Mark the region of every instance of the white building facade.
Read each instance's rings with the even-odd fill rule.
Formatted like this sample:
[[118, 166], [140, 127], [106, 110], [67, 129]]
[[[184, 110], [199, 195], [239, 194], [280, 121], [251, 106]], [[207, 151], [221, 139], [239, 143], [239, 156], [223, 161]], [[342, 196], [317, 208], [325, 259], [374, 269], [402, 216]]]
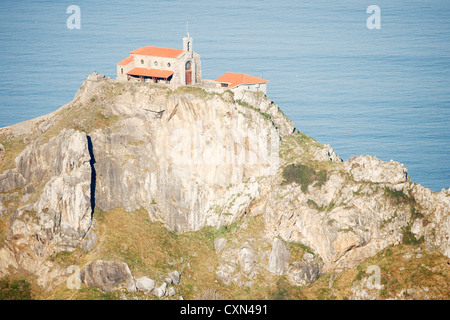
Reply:
[[188, 34], [183, 39], [183, 49], [176, 49], [148, 46], [136, 49], [130, 52], [130, 56], [117, 63], [117, 79], [123, 81], [134, 81], [160, 83], [169, 83], [181, 85], [189, 85], [201, 82], [201, 66], [200, 55], [193, 50], [193, 39]]

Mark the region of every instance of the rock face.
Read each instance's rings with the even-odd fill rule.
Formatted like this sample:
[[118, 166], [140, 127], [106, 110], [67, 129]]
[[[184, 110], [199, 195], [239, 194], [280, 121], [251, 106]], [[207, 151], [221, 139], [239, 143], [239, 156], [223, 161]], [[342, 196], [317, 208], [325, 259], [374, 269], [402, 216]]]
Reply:
[[[353, 266], [388, 246], [401, 243], [405, 233], [411, 226], [418, 237], [424, 236], [425, 242], [439, 249], [443, 254], [448, 254], [448, 235], [449, 195], [445, 190], [437, 194], [411, 182], [408, 178], [405, 167], [397, 162], [384, 162], [372, 156], [361, 156], [342, 163], [338, 170], [328, 172], [326, 182], [320, 186], [310, 186], [306, 192], [302, 192], [300, 184], [278, 184], [273, 190], [263, 212], [269, 234], [280, 237], [285, 241], [300, 242], [314, 249], [323, 260], [325, 270], [338, 269]], [[412, 212], [425, 209], [422, 213], [417, 222]]]
[[81, 282], [89, 286], [98, 287], [107, 292], [123, 288], [127, 289], [128, 292], [136, 292], [136, 286], [129, 268], [127, 264], [122, 262], [108, 261], [97, 260], [86, 266], [80, 273]]
[[219, 252], [223, 250], [227, 242], [227, 240], [223, 238], [219, 238], [214, 241], [214, 246], [216, 251]]
[[153, 293], [156, 297], [161, 298], [166, 294], [167, 290], [167, 284], [165, 281], [161, 286], [154, 289], [153, 292]]
[[181, 276], [180, 272], [176, 271], [174, 271], [169, 274], [170, 281], [171, 279], [171, 284], [177, 285], [179, 284], [181, 280]]
[[310, 261], [308, 262], [295, 262], [290, 266], [288, 272], [287, 270], [288, 279], [290, 283], [296, 286], [303, 286], [308, 285], [315, 281], [321, 272], [321, 268], [320, 264], [315, 261]]
[[23, 176], [19, 173], [18, 174], [17, 169], [6, 170], [3, 174], [0, 175], [0, 191], [1, 193], [5, 193], [15, 189], [24, 187], [26, 185], [26, 181]]
[[[37, 182], [40, 186], [42, 181], [48, 180], [43, 186], [42, 194], [32, 206], [28, 205], [19, 209], [19, 214], [13, 218], [17, 219], [27, 210], [36, 212], [39, 218], [39, 225], [53, 234], [57, 243], [66, 249], [74, 248], [90, 228], [91, 223], [92, 205], [90, 196], [91, 180], [91, 170], [87, 139], [86, 134], [73, 130], [64, 130], [56, 137], [51, 139], [48, 143], [41, 145], [37, 143], [28, 145], [22, 153], [16, 159], [16, 167], [28, 183]], [[12, 229], [14, 229], [14, 221], [12, 221]], [[58, 235], [54, 235], [58, 231]]]
[[155, 287], [156, 282], [153, 280], [147, 277], [142, 277], [136, 280], [136, 286], [137, 290], [141, 291], [145, 293], [150, 293]]
[[[0, 250], [0, 277], [14, 270], [22, 270], [36, 275], [39, 283], [46, 287], [57, 284], [63, 272], [48, 258], [62, 251], [72, 252], [79, 246], [85, 254], [95, 249], [99, 235], [92, 229], [94, 208], [107, 211], [121, 207], [130, 212], [144, 207], [152, 221], [159, 221], [175, 232], [197, 231], [205, 226], [221, 227], [246, 216], [262, 216], [264, 220], [264, 236], [257, 236], [267, 247], [257, 247], [255, 238], [237, 246], [230, 240], [216, 239], [214, 246], [221, 260], [215, 273], [221, 282], [250, 286], [256, 275], [268, 270], [273, 276], [286, 274], [293, 285], [308, 285], [324, 270], [337, 270], [355, 265], [390, 245], [400, 243], [407, 234], [450, 257], [450, 193], [446, 190], [436, 193], [411, 182], [403, 165], [395, 161], [385, 162], [371, 156], [359, 156], [343, 162], [329, 145], [322, 145], [298, 131], [273, 102], [261, 94], [244, 92], [235, 95], [229, 91], [218, 93], [192, 87], [171, 87], [116, 82], [97, 74], [91, 76], [80, 89], [72, 102], [51, 114], [6, 128], [0, 128], [0, 135], [25, 146], [20, 150], [8, 150], [14, 143], [0, 145], [0, 209], [0, 219], [7, 221]], [[123, 280], [128, 290], [133, 290], [134, 283], [125, 265], [100, 260], [87, 266], [83, 272], [83, 282], [111, 290]], [[315, 257], [291, 262], [286, 242], [298, 242], [312, 249]], [[291, 165], [309, 169], [308, 174], [288, 181], [284, 169]], [[163, 297], [167, 291], [167, 283], [152, 290], [155, 295]], [[142, 279], [137, 287], [149, 291], [151, 285]], [[179, 282], [179, 274], [169, 275], [170, 283]], [[5, 164], [4, 160], [15, 158], [14, 163]]]
[[[61, 131], [59, 135], [44, 143], [39, 140], [30, 143], [15, 159], [15, 168], [2, 174], [3, 180], [0, 188], [6, 191], [22, 187], [22, 192], [26, 194], [22, 199], [23, 204], [11, 215], [8, 222], [10, 227], [6, 237], [8, 244], [0, 249], [0, 256], [13, 256], [13, 259], [2, 259], [5, 266], [15, 266], [36, 274], [43, 281], [49, 280], [48, 262], [46, 258], [51, 254], [61, 251], [70, 251], [74, 249], [87, 233], [91, 225], [92, 206], [90, 194], [91, 182], [91, 170], [87, 139], [85, 134], [72, 129]], [[31, 190], [41, 190], [35, 193], [27, 194]], [[0, 267], [0, 276], [6, 270]]]
[[[146, 208], [154, 220], [163, 221], [172, 230], [178, 232], [197, 230], [206, 224], [218, 226], [231, 223], [237, 217], [243, 214], [250, 203], [258, 194], [257, 177], [270, 175], [278, 169], [277, 156], [279, 137], [277, 129], [263, 115], [246, 106], [243, 102], [225, 101], [223, 97], [196, 90], [188, 94], [171, 93], [166, 99], [155, 88], [137, 87], [132, 91], [128, 91], [118, 97], [108, 111], [108, 116], [127, 116], [123, 120], [119, 120], [114, 129], [108, 128], [91, 132], [97, 180], [95, 194], [96, 206], [105, 211], [122, 206], [128, 211], [133, 211], [141, 207]], [[271, 106], [270, 102], [265, 98], [266, 105]], [[80, 96], [89, 94], [81, 91]]]
[[269, 266], [268, 270], [272, 273], [278, 275], [282, 275], [286, 273], [288, 269], [289, 263], [289, 252], [288, 248], [284, 245], [283, 241], [277, 238], [275, 238], [273, 242], [272, 251], [269, 258]]
[[382, 161], [372, 156], [357, 156], [346, 161], [344, 166], [352, 176], [354, 181], [359, 182], [368, 181], [374, 183], [388, 183], [392, 185], [400, 184], [406, 182], [407, 178], [407, 169], [401, 164], [392, 160], [389, 162]]

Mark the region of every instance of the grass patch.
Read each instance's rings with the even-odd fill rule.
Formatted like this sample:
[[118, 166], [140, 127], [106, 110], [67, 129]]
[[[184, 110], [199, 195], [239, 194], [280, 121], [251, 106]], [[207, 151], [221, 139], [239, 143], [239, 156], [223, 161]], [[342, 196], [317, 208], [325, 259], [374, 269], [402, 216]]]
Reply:
[[17, 137], [8, 137], [4, 135], [0, 137], [0, 143], [4, 145], [5, 150], [4, 157], [0, 165], [0, 174], [7, 170], [15, 168], [15, 158], [24, 150], [25, 146], [24, 138], [23, 136]]
[[419, 219], [423, 219], [424, 217], [424, 216], [421, 212], [417, 211], [415, 207], [413, 206], [410, 211], [411, 216], [411, 220]]
[[288, 184], [294, 182], [300, 184], [303, 192], [307, 191], [309, 185], [310, 185], [314, 182], [316, 186], [320, 187], [326, 182], [327, 178], [327, 170], [321, 170], [317, 172], [312, 168], [301, 164], [290, 164], [284, 168], [282, 173], [284, 180], [281, 184]]
[[299, 242], [288, 242], [287, 244], [289, 249], [290, 257], [290, 263], [297, 261], [301, 261], [303, 260], [303, 256], [306, 252], [307, 253], [315, 254], [313, 249]]
[[398, 190], [392, 189], [388, 187], [384, 187], [384, 195], [389, 199], [395, 204], [398, 205], [403, 203], [406, 204], [413, 206], [415, 205], [415, 200], [409, 195], [405, 194], [402, 190]]
[[31, 285], [27, 281], [22, 279], [18, 280], [0, 279], [0, 300], [32, 300], [31, 291]]
[[269, 300], [290, 300], [290, 296], [289, 292], [290, 286], [286, 278], [287, 277], [280, 277], [280, 278], [276, 280], [275, 285], [269, 292]]
[[[389, 246], [374, 256], [361, 263], [361, 270], [366, 270], [371, 265], [376, 265], [380, 267], [381, 273], [381, 283], [384, 287], [380, 293], [380, 299], [394, 298], [403, 289], [408, 289], [413, 287], [420, 288], [429, 288], [429, 298], [438, 299], [448, 299], [450, 292], [450, 288], [447, 284], [450, 282], [447, 265], [448, 259], [440, 253], [436, 251], [432, 251], [422, 250], [422, 258], [416, 258], [408, 259], [402, 258], [406, 253], [421, 246], [403, 245]], [[445, 285], [435, 285], [441, 283]]]
[[263, 112], [258, 108], [256, 108], [247, 103], [247, 102], [237, 99], [236, 102], [239, 105], [257, 112], [263, 116], [266, 120], [272, 120], [272, 116], [270, 114]]
[[207, 98], [210, 94], [205, 90], [201, 88], [193, 86], [181, 86], [177, 88], [169, 93], [169, 95], [176, 94], [184, 95], [187, 94], [191, 94], [198, 97], [203, 98]]
[[383, 288], [379, 290], [378, 299], [387, 299], [391, 298], [398, 299], [398, 295], [402, 290], [412, 288], [427, 288], [427, 291], [423, 291], [414, 298], [436, 300], [447, 299], [450, 295], [450, 287], [447, 285], [450, 283], [448, 263], [450, 264], [449, 259], [439, 252], [422, 250], [423, 257], [419, 259], [415, 257], [408, 259], [403, 258], [404, 254], [419, 246], [414, 246], [399, 244], [400, 245], [390, 246], [379, 252], [375, 255], [361, 262], [357, 267], [347, 269], [337, 274], [330, 286], [330, 274], [324, 274], [312, 284], [308, 286], [302, 287], [302, 298], [310, 300], [329, 299], [347, 300], [355, 294], [350, 290], [354, 284], [371, 275], [367, 273], [369, 266], [374, 265], [380, 267], [380, 278]]
[[218, 238], [227, 237], [233, 230], [237, 230], [238, 226], [237, 222], [234, 222], [228, 225], [224, 225], [218, 228], [217, 228], [210, 226], [206, 226], [202, 228], [199, 232], [203, 233], [205, 237], [209, 238], [212, 242], [213, 241]]
[[142, 209], [132, 212], [126, 212], [122, 209], [117, 209], [107, 212], [93, 213], [98, 221], [100, 233], [99, 242], [99, 249], [89, 260], [98, 259], [120, 261], [126, 262], [135, 278], [147, 276], [158, 281], [164, 280], [167, 274], [175, 269], [182, 273], [182, 283], [177, 287], [184, 298], [193, 298], [198, 292], [188, 288], [211, 286], [215, 279], [215, 274], [208, 271], [208, 266], [215, 266], [217, 257], [214, 251], [214, 241], [215, 237], [225, 234], [236, 227], [236, 225], [224, 226], [217, 230], [207, 227], [195, 232], [188, 232], [181, 234], [177, 234], [168, 230], [162, 223], [151, 221], [146, 210]]
[[424, 236], [421, 236], [418, 240], [415, 236], [411, 231], [411, 223], [407, 223], [409, 224], [405, 227], [403, 229], [402, 243], [406, 245], [413, 245], [413, 246], [421, 244], [424, 242]]
[[334, 202], [330, 202], [330, 203], [327, 207], [323, 206], [319, 206], [316, 202], [308, 198], [307, 203], [309, 207], [318, 211], [321, 212], [327, 211], [328, 212], [332, 210], [335, 206], [335, 204]]

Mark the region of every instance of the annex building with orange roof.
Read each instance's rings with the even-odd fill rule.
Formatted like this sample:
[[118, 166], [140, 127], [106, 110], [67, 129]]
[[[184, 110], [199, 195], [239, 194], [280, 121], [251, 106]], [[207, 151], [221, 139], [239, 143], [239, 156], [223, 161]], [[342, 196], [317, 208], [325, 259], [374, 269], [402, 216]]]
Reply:
[[187, 85], [196, 84], [201, 82], [201, 66], [200, 55], [194, 51], [192, 46], [193, 40], [189, 33], [183, 39], [183, 49], [166, 48], [151, 46], [145, 46], [129, 52], [129, 56], [117, 63], [117, 80], [128, 81], [134, 81], [160, 83], [169, 83], [181, 85]]
[[264, 79], [241, 73], [227, 72], [221, 76], [214, 81], [224, 88], [229, 88], [235, 91], [249, 91], [262, 92], [266, 93], [266, 85], [269, 81]]

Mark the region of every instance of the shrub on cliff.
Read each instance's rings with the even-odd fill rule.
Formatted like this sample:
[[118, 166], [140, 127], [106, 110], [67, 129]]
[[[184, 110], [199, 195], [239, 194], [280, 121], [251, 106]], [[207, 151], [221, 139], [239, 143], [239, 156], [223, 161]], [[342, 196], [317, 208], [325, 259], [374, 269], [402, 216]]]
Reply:
[[327, 174], [326, 170], [321, 170], [317, 172], [310, 167], [300, 164], [290, 164], [283, 169], [283, 175], [284, 179], [283, 184], [287, 184], [295, 182], [301, 185], [301, 190], [306, 193], [308, 187], [311, 183], [316, 182], [316, 185], [320, 187], [320, 186], [324, 184], [327, 178]]

